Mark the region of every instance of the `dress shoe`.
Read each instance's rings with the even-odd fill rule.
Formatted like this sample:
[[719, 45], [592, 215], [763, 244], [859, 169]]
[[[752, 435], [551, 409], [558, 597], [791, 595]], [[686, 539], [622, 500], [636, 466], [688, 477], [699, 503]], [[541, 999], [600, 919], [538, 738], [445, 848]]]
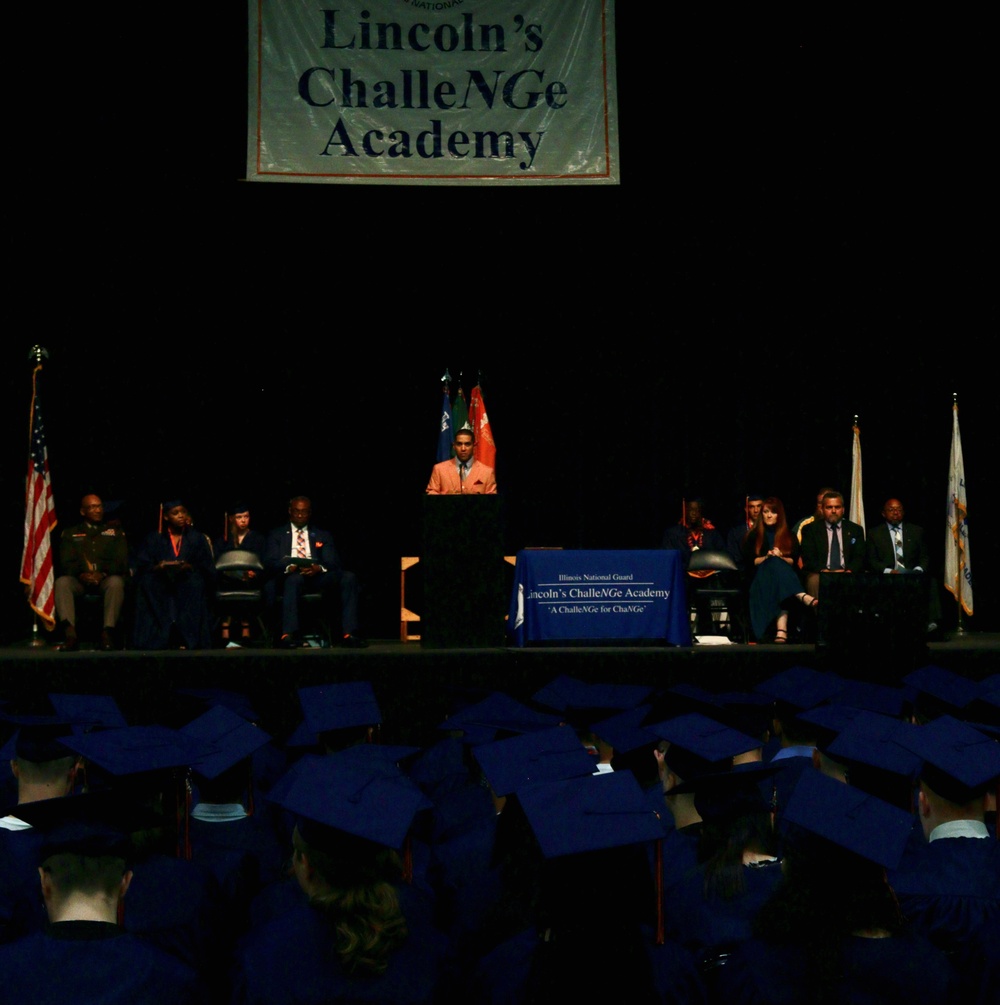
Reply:
[[101, 651], [107, 652], [114, 651], [116, 648], [113, 636], [113, 629], [106, 627], [101, 632], [99, 647]]
[[348, 633], [342, 638], [340, 645], [345, 648], [360, 649], [367, 648], [369, 644], [367, 640], [355, 633]]
[[74, 652], [79, 650], [79, 640], [74, 626], [67, 623], [64, 632], [64, 642], [58, 647], [60, 651]]

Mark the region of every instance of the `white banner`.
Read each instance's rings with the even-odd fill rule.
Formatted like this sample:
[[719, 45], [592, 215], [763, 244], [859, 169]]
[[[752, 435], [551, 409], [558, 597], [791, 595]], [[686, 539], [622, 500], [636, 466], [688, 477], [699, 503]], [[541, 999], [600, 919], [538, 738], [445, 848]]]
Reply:
[[613, 0], [330, 0], [327, 6], [304, 0], [249, 0], [248, 179], [259, 181], [421, 183], [433, 184], [528, 183], [613, 183], [619, 182]]

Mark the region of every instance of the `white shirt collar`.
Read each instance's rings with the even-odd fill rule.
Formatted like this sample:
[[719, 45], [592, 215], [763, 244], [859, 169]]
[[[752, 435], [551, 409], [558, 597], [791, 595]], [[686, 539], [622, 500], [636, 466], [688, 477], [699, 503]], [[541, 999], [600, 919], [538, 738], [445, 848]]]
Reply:
[[940, 839], [957, 838], [970, 838], [981, 839], [990, 837], [985, 822], [973, 820], [956, 820], [943, 823], [934, 828], [928, 838], [929, 843]]

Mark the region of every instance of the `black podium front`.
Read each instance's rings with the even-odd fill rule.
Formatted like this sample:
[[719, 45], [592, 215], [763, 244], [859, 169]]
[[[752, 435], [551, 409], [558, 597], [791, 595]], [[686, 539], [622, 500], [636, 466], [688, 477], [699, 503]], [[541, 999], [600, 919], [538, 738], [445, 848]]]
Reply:
[[421, 615], [421, 647], [428, 648], [499, 647], [504, 642], [505, 578], [500, 508], [501, 499], [494, 495], [425, 496], [423, 518], [423, 546], [421, 556], [424, 587], [423, 611]]
[[845, 676], [894, 683], [904, 670], [912, 669], [926, 653], [925, 635], [928, 615], [927, 582], [924, 574], [891, 575], [871, 573], [823, 574], [820, 578], [817, 645], [833, 655], [846, 658], [839, 671]]

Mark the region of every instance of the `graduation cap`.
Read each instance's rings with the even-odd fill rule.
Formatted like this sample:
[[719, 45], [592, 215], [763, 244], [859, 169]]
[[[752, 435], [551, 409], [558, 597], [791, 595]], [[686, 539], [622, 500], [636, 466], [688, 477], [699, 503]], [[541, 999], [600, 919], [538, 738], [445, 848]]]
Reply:
[[754, 690], [767, 695], [797, 711], [803, 711], [813, 708], [834, 697], [842, 689], [843, 681], [834, 674], [825, 673], [803, 666], [794, 666], [758, 684]]
[[231, 710], [249, 722], [258, 722], [260, 717], [252, 706], [249, 699], [246, 695], [237, 692], [216, 688], [201, 689], [187, 688], [177, 689], [176, 694], [191, 698], [210, 708], [220, 705]]
[[9, 744], [13, 756], [31, 762], [40, 763], [73, 756], [73, 751], [63, 741], [70, 735], [74, 720], [70, 717], [55, 715], [15, 714], [1, 712], [0, 719], [18, 727]]
[[493, 692], [482, 700], [459, 711], [440, 724], [438, 728], [444, 730], [460, 730], [464, 733], [463, 741], [470, 744], [478, 744], [493, 741], [499, 730], [523, 734], [559, 725], [559, 717], [532, 709], [502, 692]]
[[111, 775], [120, 778], [151, 772], [190, 767], [211, 752], [211, 748], [202, 741], [163, 726], [152, 725], [102, 731], [67, 737], [61, 742]]
[[817, 771], [805, 771], [801, 775], [785, 807], [782, 817], [782, 826], [793, 825], [888, 869], [894, 869], [900, 861], [913, 829], [912, 815], [861, 790], [832, 779]]
[[221, 705], [217, 705], [179, 730], [182, 735], [203, 744], [205, 748], [203, 754], [190, 765], [198, 774], [208, 779], [213, 779], [248, 758], [258, 749], [266, 745], [272, 737], [235, 712]]
[[738, 765], [728, 771], [704, 775], [696, 780], [694, 790], [695, 809], [706, 823], [726, 823], [739, 817], [757, 813], [768, 813], [772, 807], [765, 798], [761, 789], [761, 782], [782, 770], [781, 764], [756, 762]]
[[306, 746], [314, 744], [320, 734], [336, 730], [373, 726], [382, 724], [382, 715], [376, 700], [371, 683], [367, 681], [334, 683], [299, 688], [298, 693], [304, 717], [304, 723], [288, 740], [289, 745]]
[[632, 708], [644, 701], [652, 690], [650, 686], [606, 683], [590, 684], [562, 674], [542, 688], [532, 696], [534, 701], [560, 712], [603, 710], [622, 710]]
[[752, 692], [733, 691], [720, 693], [714, 697], [718, 705], [718, 710], [707, 714], [726, 725], [752, 736], [761, 736], [772, 728], [772, 699], [767, 695]]
[[920, 758], [900, 742], [901, 738], [914, 730], [922, 728], [875, 712], [860, 711], [852, 721], [827, 747], [826, 754], [847, 767], [849, 784], [905, 808], [912, 809], [913, 780], [918, 776], [921, 764]]
[[308, 767], [295, 771], [290, 779], [284, 779], [271, 790], [271, 800], [297, 817], [299, 830], [304, 840], [313, 847], [322, 848], [335, 840], [335, 836], [325, 833], [326, 829], [342, 832], [394, 849], [401, 848], [414, 817], [425, 801], [417, 786], [405, 785], [377, 770], [365, 770], [355, 765], [342, 763], [334, 756], [308, 758]]
[[114, 698], [109, 695], [50, 693], [48, 697], [57, 715], [73, 724], [72, 729], [74, 733], [84, 732], [91, 728], [119, 728], [126, 727], [128, 723]]
[[[664, 757], [671, 770], [685, 783], [705, 774], [727, 770], [732, 767], [732, 758], [762, 746], [760, 741], [698, 713], [690, 713], [647, 727], [651, 732], [671, 743]], [[674, 791], [690, 791], [687, 787], [683, 788], [677, 787]]]
[[658, 814], [651, 809], [641, 788], [629, 772], [621, 772], [597, 777], [592, 776], [543, 782], [518, 790], [518, 797], [546, 859], [657, 840], [663, 836], [663, 825]]
[[903, 743], [902, 738], [914, 730], [922, 728], [874, 712], [860, 711], [830, 744], [826, 752], [841, 762], [871, 766], [904, 778], [915, 779], [920, 769], [920, 758]]
[[591, 728], [594, 734], [613, 747], [616, 752], [625, 754], [645, 746], [652, 746], [658, 742], [659, 737], [647, 727], [643, 727], [642, 723], [650, 711], [651, 705], [640, 705], [593, 724]]
[[837, 703], [819, 706], [801, 713], [798, 717], [799, 721], [808, 723], [815, 728], [816, 746], [824, 752], [829, 753], [828, 747], [833, 741], [856, 717], [860, 713], [857, 709]]
[[944, 714], [956, 716], [980, 695], [980, 685], [945, 668], [935, 665], [926, 665], [905, 676], [902, 681], [916, 692], [915, 706], [924, 716], [931, 718]]
[[944, 716], [909, 732], [899, 741], [923, 760], [921, 778], [929, 788], [951, 802], [963, 805], [981, 797], [1000, 776], [1000, 744], [975, 728], [950, 716]]
[[494, 792], [499, 796], [505, 796], [530, 784], [593, 774], [595, 768], [593, 757], [585, 750], [573, 729], [566, 727], [553, 727], [548, 729], [485, 744], [476, 748], [475, 755]]
[[40, 864], [56, 854], [69, 853], [86, 857], [112, 856], [130, 860], [132, 852], [131, 834], [147, 825], [151, 814], [108, 792], [100, 792], [66, 796], [23, 804], [18, 807], [18, 816], [42, 835], [37, 857]]
[[837, 702], [842, 705], [897, 718], [901, 715], [905, 701], [904, 688], [856, 680], [844, 680], [842, 689], [837, 696]]

